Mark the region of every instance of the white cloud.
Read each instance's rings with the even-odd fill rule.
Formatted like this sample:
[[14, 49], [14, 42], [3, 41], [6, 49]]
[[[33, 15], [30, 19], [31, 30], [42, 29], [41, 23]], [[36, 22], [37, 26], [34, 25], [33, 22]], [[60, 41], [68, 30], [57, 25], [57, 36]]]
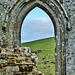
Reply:
[[[23, 38], [21, 38], [23, 43], [23, 41], [25, 41], [31, 40], [35, 40], [43, 38], [45, 38], [49, 37], [54, 36], [54, 29], [52, 21], [51, 22], [50, 18], [44, 17], [40, 17], [42, 18], [37, 18], [33, 20], [31, 20], [25, 19], [22, 26], [21, 37]], [[26, 40], [24, 40], [24, 39], [25, 39]]]

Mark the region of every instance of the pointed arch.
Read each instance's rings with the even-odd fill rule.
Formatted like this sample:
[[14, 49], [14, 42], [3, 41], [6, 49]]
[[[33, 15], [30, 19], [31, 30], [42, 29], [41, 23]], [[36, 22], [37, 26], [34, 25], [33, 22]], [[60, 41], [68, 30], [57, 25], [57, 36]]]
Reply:
[[[21, 26], [22, 24], [24, 19], [29, 12], [36, 7], [38, 7], [45, 11], [49, 16], [51, 18], [54, 25], [55, 31], [55, 36], [56, 34], [56, 30], [57, 30], [55, 26], [57, 25], [55, 25], [56, 23], [54, 19], [53, 20], [54, 16], [53, 18], [54, 14], [53, 16], [52, 13], [45, 7], [46, 5], [46, 3], [44, 7], [44, 4], [41, 3], [37, 1], [33, 3], [31, 3], [25, 7], [26, 8], [28, 9], [20, 12], [25, 12], [25, 14], [21, 15], [20, 13], [17, 17], [17, 21], [22, 21], [21, 22]], [[19, 20], [19, 16], [21, 17], [23, 17]], [[29, 6], [29, 7], [28, 8], [28, 6]], [[47, 5], [47, 7], [48, 7], [48, 6]], [[21, 7], [21, 9], [22, 9], [22, 8]], [[24, 9], [25, 8], [23, 8], [23, 9]], [[51, 11], [52, 11], [52, 10], [51, 9]], [[37, 14], [37, 13], [36, 12], [36, 14]], [[21, 28], [21, 27], [20, 26], [20, 28]]]
[[[54, 37], [54, 26], [51, 19], [48, 15], [48, 14], [38, 7], [36, 7], [30, 11], [26, 16], [23, 21], [21, 29], [21, 43], [26, 41], [30, 41], [28, 40], [32, 41], [40, 39], [42, 39], [50, 37]], [[39, 31], [39, 27], [40, 29], [42, 31]], [[27, 35], [27, 36], [26, 37], [23, 35]], [[28, 39], [27, 38], [28, 35], [29, 36]], [[29, 34], [29, 32], [30, 32], [30, 33]], [[40, 34], [40, 32], [41, 32], [41, 33]], [[36, 35], [37, 35], [37, 36], [36, 37]]]
[[67, 30], [66, 30], [68, 23], [69, 25], [68, 21], [68, 17], [67, 15], [58, 1], [52, 0], [18, 0], [9, 11], [8, 16], [9, 22], [10, 20], [9, 24], [8, 29], [9, 27], [9, 40], [10, 38], [9, 44], [9, 48], [12, 48], [20, 46], [21, 40], [21, 29], [22, 23], [27, 14], [33, 9], [37, 6], [38, 7], [44, 10], [49, 16], [51, 18], [54, 25], [55, 33], [56, 48], [55, 51], [55, 69], [56, 75], [66, 75], [66, 41], [65, 41], [67, 38], [67, 32], [66, 34]]

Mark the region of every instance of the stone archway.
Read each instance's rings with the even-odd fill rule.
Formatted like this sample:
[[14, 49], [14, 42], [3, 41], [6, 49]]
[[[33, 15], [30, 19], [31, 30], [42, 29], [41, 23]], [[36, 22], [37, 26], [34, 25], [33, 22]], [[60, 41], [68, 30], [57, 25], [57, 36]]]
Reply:
[[31, 10], [37, 6], [45, 11], [51, 18], [53, 22], [55, 30], [55, 39], [56, 43], [55, 56], [55, 69], [56, 75], [66, 75], [66, 41], [64, 40], [68, 39], [65, 37], [67, 36], [66, 31], [67, 33], [66, 29], [70, 30], [69, 29], [68, 17], [65, 11], [61, 5], [57, 1], [51, 0], [45, 0], [47, 1], [43, 0], [19, 0], [21, 1], [17, 0], [9, 10], [9, 13], [7, 14], [8, 18], [9, 26], [7, 24], [8, 30], [8, 32], [10, 41], [8, 47], [11, 48], [17, 47], [20, 46], [21, 40], [21, 26], [23, 21], [25, 17]]

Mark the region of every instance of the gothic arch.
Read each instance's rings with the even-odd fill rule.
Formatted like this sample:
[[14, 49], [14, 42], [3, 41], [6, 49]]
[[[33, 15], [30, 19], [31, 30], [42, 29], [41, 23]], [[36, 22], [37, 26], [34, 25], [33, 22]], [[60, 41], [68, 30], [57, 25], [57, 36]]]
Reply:
[[9, 24], [9, 26], [7, 25], [9, 28], [9, 33], [10, 37], [9, 35], [10, 40], [9, 44], [9, 48], [17, 47], [20, 46], [21, 40], [20, 42], [21, 38], [21, 35], [20, 37], [21, 31], [21, 26], [23, 21], [25, 17], [31, 10], [37, 6], [45, 11], [50, 17], [51, 18], [54, 25], [55, 33], [56, 48], [55, 51], [55, 69], [56, 75], [66, 75], [66, 40], [67, 32], [66, 34], [67, 30], [65, 30], [71, 28], [69, 27], [68, 26], [68, 17], [66, 13], [60, 4], [61, 3], [56, 2], [58, 1], [52, 0], [45, 0], [47, 1], [43, 0], [17, 0], [13, 5], [13, 7], [9, 9], [9, 12], [7, 16], [8, 16], [8, 21], [10, 21]]

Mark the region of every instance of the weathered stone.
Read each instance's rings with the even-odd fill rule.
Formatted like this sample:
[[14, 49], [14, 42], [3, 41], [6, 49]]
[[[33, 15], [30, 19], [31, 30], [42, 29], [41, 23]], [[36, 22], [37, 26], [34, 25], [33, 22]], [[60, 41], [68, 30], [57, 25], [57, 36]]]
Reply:
[[[26, 16], [31, 9], [33, 9], [33, 7], [39, 6], [41, 8], [46, 12], [48, 13], [48, 14], [51, 18], [53, 22], [55, 29], [55, 39], [56, 43], [55, 58], [55, 63], [56, 75], [75, 75], [75, 70], [74, 66], [75, 66], [73, 58], [74, 60], [75, 58], [75, 44], [74, 46], [75, 42], [75, 0], [0, 0], [0, 46], [4, 48], [16, 48], [20, 47], [21, 41], [20, 43], [21, 35], [20, 37], [21, 29], [21, 25], [25, 16]], [[5, 54], [7, 53], [11, 54], [10, 53], [22, 54], [29, 51], [30, 52], [26, 54], [23, 55], [28, 57], [32, 56], [29, 53], [31, 53], [30, 50], [23, 50], [19, 51], [21, 50], [15, 49], [14, 51], [10, 50], [12, 51], [6, 50], [5, 52], [5, 49], [3, 50], [0, 49], [0, 63], [3, 62], [3, 63], [6, 62], [1, 60], [3, 60], [7, 57], [6, 56]], [[14, 74], [12, 72], [8, 73], [2, 73], [4, 72], [0, 73], [0, 75], [10, 75]], [[12, 58], [12, 62], [14, 58], [15, 59], [19, 58], [17, 54], [15, 58], [15, 55], [14, 57], [8, 57], [6, 60], [9, 58], [10, 59]], [[19, 73], [19, 75], [23, 73], [17, 72], [14, 73], [15, 75]], [[16, 63], [16, 60], [15, 61], [14, 63]], [[21, 61], [24, 63], [26, 62]], [[3, 65], [0, 64], [2, 67]], [[62, 57], [63, 59], [63, 60], [61, 59]], [[7, 65], [6, 63], [5, 65]]]
[[[31, 53], [31, 49], [28, 47], [27, 48], [25, 47], [24, 48], [16, 48], [16, 49], [4, 49], [4, 48], [0, 48], [0, 50], [1, 52], [0, 52], [0, 72], [4, 72], [2, 73], [3, 75], [16, 75], [19, 74], [19, 75], [23, 75], [23, 74], [30, 74], [33, 75], [33, 70], [34, 70], [34, 67], [36, 63], [35, 60], [38, 57], [35, 55], [35, 53]], [[25, 53], [30, 54], [30, 56], [25, 56]], [[25, 49], [26, 51], [22, 52], [23, 49]], [[35, 71], [38, 72], [38, 75], [41, 74], [38, 71]], [[21, 52], [21, 53], [18, 53], [18, 52]], [[34, 73], [34, 74], [37, 74], [37, 73]], [[14, 51], [16, 50], [17, 52]], [[32, 61], [33, 59], [34, 61]], [[5, 52], [7, 52], [5, 53]], [[37, 60], [38, 61], [38, 59]], [[26, 49], [25, 48], [26, 48]], [[27, 50], [26, 49], [27, 49]], [[30, 73], [31, 72], [31, 73]], [[1, 73], [0, 74], [1, 74]]]

